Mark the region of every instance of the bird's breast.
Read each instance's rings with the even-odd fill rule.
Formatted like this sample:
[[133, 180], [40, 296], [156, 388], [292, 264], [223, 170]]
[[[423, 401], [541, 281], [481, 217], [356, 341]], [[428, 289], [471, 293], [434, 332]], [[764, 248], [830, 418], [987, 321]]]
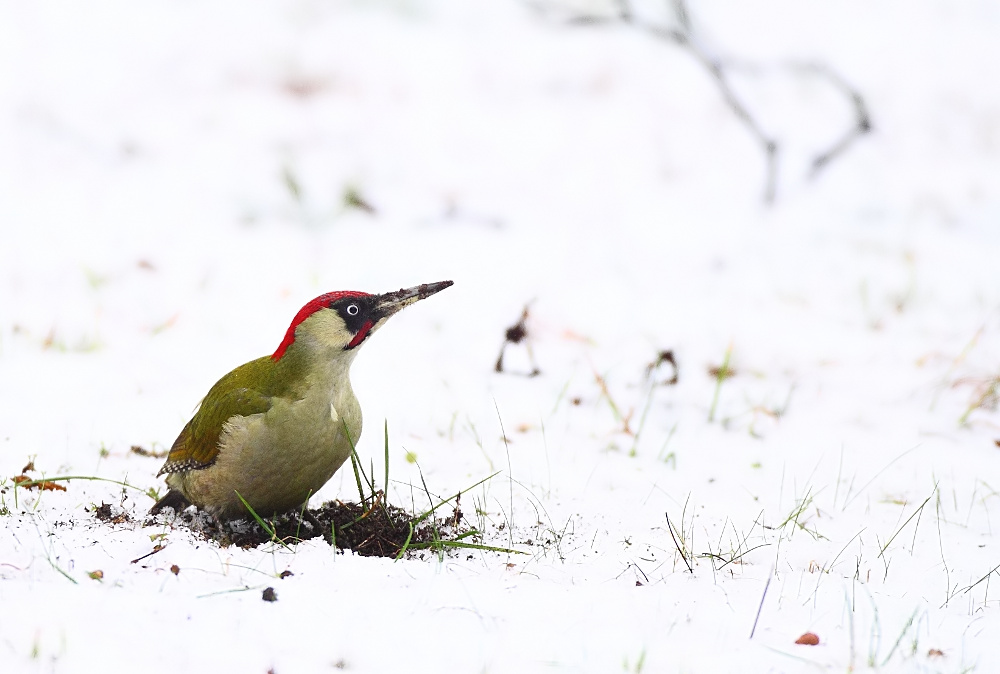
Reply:
[[267, 412], [244, 416], [235, 416], [226, 422], [220, 441], [220, 449], [217, 462], [205, 470], [190, 471], [177, 479], [183, 481], [183, 492], [197, 505], [212, 504], [217, 512], [235, 515], [243, 511], [236, 491], [259, 513], [283, 512], [298, 507], [323, 486], [348, 458], [361, 433], [361, 409], [349, 386], [341, 388], [311, 388], [304, 396], [294, 399], [276, 398]]

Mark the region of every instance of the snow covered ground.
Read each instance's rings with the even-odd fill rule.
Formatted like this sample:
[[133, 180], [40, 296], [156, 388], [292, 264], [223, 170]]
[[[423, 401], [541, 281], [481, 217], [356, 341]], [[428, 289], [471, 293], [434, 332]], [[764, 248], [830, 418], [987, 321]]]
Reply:
[[[110, 1], [0, 4], [0, 497], [0, 660], [4, 671], [437, 672], [1000, 671], [1000, 600], [994, 588], [1000, 552], [991, 524], [1000, 506], [1000, 416], [996, 411], [1000, 351], [1000, 6], [987, 0], [812, 3], [689, 0], [693, 51], [645, 30], [639, 24], [681, 26], [668, 3], [636, 2], [634, 22], [572, 20], [611, 12], [597, 0], [554, 3], [440, 0], [139, 3]], [[432, 491], [446, 496], [500, 472], [462, 497], [463, 510], [488, 541], [526, 554], [467, 553], [395, 561], [342, 554], [315, 540], [294, 547], [222, 548], [168, 522], [142, 525], [161, 461], [130, 452], [168, 447], [210, 385], [226, 370], [274, 350], [295, 310], [318, 293], [345, 288], [380, 292], [448, 278], [455, 286], [394, 318], [359, 355], [352, 377], [368, 423], [358, 451], [381, 473], [383, 419], [388, 422], [393, 503], [426, 509], [417, 464]], [[721, 59], [733, 90], [779, 148], [775, 203], [765, 205], [765, 155], [694, 51]], [[496, 374], [493, 367], [505, 333], [529, 303], [528, 340], [541, 375]], [[864, 96], [873, 128], [814, 177], [808, 163], [852, 127], [852, 103], [817, 63]], [[92, 479], [61, 482], [66, 492], [15, 489], [12, 480], [31, 459], [35, 477], [76, 475], [128, 482], [139, 491]], [[351, 473], [342, 470], [313, 501], [358, 498]], [[518, 373], [532, 368], [524, 343], [508, 347], [504, 365]], [[104, 502], [136, 520], [106, 524], [90, 512]], [[677, 358], [677, 383], [669, 363], [648, 369], [666, 349]], [[807, 631], [820, 637], [816, 646], [794, 644]], [[728, 354], [733, 377], [716, 377]]]

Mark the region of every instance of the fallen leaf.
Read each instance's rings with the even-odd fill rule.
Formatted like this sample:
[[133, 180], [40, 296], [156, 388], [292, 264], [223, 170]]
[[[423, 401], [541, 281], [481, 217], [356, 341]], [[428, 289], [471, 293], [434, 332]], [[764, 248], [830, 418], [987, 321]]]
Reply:
[[96, 571], [89, 572], [88, 575], [91, 579], [98, 580], [103, 580], [104, 575], [102, 570], [94, 570]]
[[707, 369], [708, 374], [713, 378], [718, 379], [727, 379], [737, 375], [736, 370], [727, 365], [720, 366], [709, 366]]
[[42, 490], [52, 490], [67, 491], [66, 487], [62, 486], [55, 482], [44, 480], [36, 480], [24, 474], [12, 478], [14, 483], [27, 489], [38, 488]]
[[815, 633], [807, 632], [800, 636], [795, 642], [797, 644], [814, 646], [820, 643], [819, 637]]
[[175, 564], [172, 564], [170, 568], [171, 573], [172, 573], [176, 576], [179, 574], [180, 570], [179, 566]]
[[930, 648], [927, 654], [928, 657], [942, 657], [945, 655], [943, 651], [939, 649], [935, 648]]

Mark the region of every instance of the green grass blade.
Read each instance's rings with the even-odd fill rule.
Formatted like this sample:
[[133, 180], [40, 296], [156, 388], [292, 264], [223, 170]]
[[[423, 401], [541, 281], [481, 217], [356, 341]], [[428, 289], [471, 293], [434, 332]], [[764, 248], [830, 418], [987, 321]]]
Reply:
[[729, 365], [734, 345], [730, 344], [727, 349], [724, 356], [723, 362], [716, 375], [716, 383], [710, 408], [708, 418], [709, 423], [713, 423], [718, 403], [721, 387], [724, 380], [731, 376]]
[[411, 542], [414, 531], [414, 527], [412, 522], [408, 522], [409, 529], [408, 536], [401, 547], [395, 558], [395, 561], [398, 561], [405, 553], [409, 547]]
[[235, 491], [236, 495], [259, 525], [270, 535], [273, 542], [276, 542], [286, 549], [290, 549], [288, 545], [276, 535], [276, 530], [262, 518], [255, 511], [238, 491]]
[[304, 512], [307, 510], [308, 501], [312, 494], [312, 490], [310, 489], [307, 494], [307, 497], [303, 504], [299, 514], [295, 537], [296, 541], [300, 541], [302, 540], [300, 536], [302, 521], [304, 516]]
[[53, 482], [75, 480], [83, 480], [107, 482], [139, 491], [147, 494], [147, 491], [129, 483], [111, 479], [94, 476], [55, 476], [53, 477], [45, 477], [34, 480], [17, 482], [13, 483], [15, 487], [25, 488], [42, 485], [47, 482]]
[[387, 420], [386, 418], [384, 421], [384, 482], [383, 493], [386, 499], [388, 498], [389, 470], [389, 444]]
[[359, 494], [359, 498], [363, 507], [366, 508], [367, 500], [365, 495], [359, 470], [359, 464], [356, 453], [352, 447], [351, 462]]
[[497, 471], [477, 482], [464, 490], [458, 492], [453, 496], [441, 500], [436, 504], [417, 518], [412, 521], [415, 526], [428, 517], [440, 507], [453, 500], [462, 494], [468, 492], [499, 474], [502, 471]]
[[481, 544], [469, 543], [457, 540], [443, 540], [439, 539], [409, 546], [412, 550], [432, 548], [451, 548], [472, 549], [503, 553], [512, 554], [528, 554], [527, 552], [514, 549], [495, 546], [490, 546]]
[[896, 531], [881, 548], [878, 558], [883, 557], [886, 550], [901, 532], [914, 518], [921, 514], [923, 509], [938, 490], [936, 485], [934, 490], [924, 501], [906, 520], [903, 524], [898, 527]]

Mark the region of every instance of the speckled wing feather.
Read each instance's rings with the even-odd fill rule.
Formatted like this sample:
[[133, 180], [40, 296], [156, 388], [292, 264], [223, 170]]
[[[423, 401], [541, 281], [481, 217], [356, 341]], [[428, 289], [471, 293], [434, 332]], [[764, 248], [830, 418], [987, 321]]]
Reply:
[[254, 380], [253, 371], [261, 364], [257, 361], [252, 361], [226, 375], [209, 391], [195, 415], [183, 429], [173, 444], [164, 465], [157, 475], [205, 468], [214, 464], [219, 452], [219, 442], [225, 422], [237, 416], [247, 416], [268, 411], [272, 404], [272, 396], [250, 387], [240, 385]]

